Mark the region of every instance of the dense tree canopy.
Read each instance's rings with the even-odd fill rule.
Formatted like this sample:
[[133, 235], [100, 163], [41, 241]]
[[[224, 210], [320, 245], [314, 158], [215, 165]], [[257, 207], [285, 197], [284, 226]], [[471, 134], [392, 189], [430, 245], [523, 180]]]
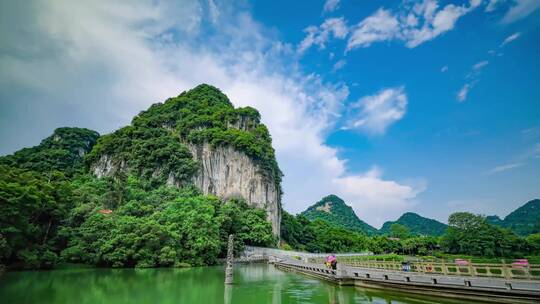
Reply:
[[306, 211], [302, 212], [302, 215], [311, 220], [320, 219], [342, 228], [359, 232], [369, 235], [377, 234], [377, 229], [376, 229], [358, 218], [351, 207], [345, 204], [345, 203], [342, 199], [335, 195], [328, 195], [313, 205], [309, 207]]
[[46, 180], [31, 172], [0, 166], [0, 245], [3, 263], [20, 264], [27, 268], [51, 267], [58, 261], [117, 267], [146, 267], [213, 264], [219, 256], [225, 253], [228, 233], [237, 234], [237, 249], [244, 245], [275, 246], [276, 241], [264, 210], [249, 207], [244, 201], [231, 201], [224, 203], [214, 196], [204, 196], [196, 189], [188, 187], [182, 189], [164, 186], [153, 188], [149, 183], [129, 175], [120, 186], [114, 178], [98, 179], [88, 175], [81, 175], [71, 181], [67, 180], [60, 174], [54, 175], [54, 179]]
[[540, 199], [536, 199], [530, 201], [513, 211], [502, 220], [496, 216], [488, 216], [487, 219], [489, 223], [505, 228], [509, 228], [517, 234], [521, 236], [526, 236], [531, 234], [540, 233]]
[[395, 221], [391, 221], [385, 222], [379, 232], [382, 234], [390, 234], [390, 229], [393, 224], [399, 224], [408, 228], [410, 233], [413, 235], [428, 236], [439, 236], [445, 233], [447, 225], [433, 219], [423, 217], [415, 213], [410, 212], [406, 212]]
[[51, 136], [45, 139], [37, 146], [20, 150], [11, 155], [0, 157], [0, 164], [44, 173], [54, 171], [60, 171], [67, 175], [71, 175], [76, 171], [81, 170], [83, 166], [83, 158], [92, 148], [98, 139], [99, 135], [97, 132], [88, 129], [80, 128], [57, 128]]

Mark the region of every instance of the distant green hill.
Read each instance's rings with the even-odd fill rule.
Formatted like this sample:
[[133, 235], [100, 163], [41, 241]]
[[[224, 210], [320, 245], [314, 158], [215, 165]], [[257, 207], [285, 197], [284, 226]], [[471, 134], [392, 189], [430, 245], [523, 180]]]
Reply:
[[489, 223], [503, 227], [509, 228], [519, 235], [524, 236], [531, 234], [540, 232], [540, 199], [535, 199], [528, 202], [515, 210], [508, 215], [502, 220], [497, 216], [488, 216], [486, 219]]
[[433, 219], [426, 218], [419, 215], [411, 212], [407, 212], [400, 217], [397, 221], [389, 221], [385, 222], [379, 232], [383, 234], [389, 234], [391, 225], [395, 223], [400, 224], [407, 227], [412, 234], [419, 235], [440, 236], [446, 231], [447, 225]]
[[500, 217], [496, 215], [491, 215], [493, 216], [487, 216], [486, 219], [487, 222], [493, 225], [501, 226], [505, 225], [503, 223], [503, 221]]
[[318, 202], [311, 206], [305, 211], [300, 213], [310, 220], [322, 219], [336, 226], [365, 233], [369, 235], [377, 234], [377, 229], [371, 226], [358, 218], [351, 207], [345, 204], [345, 203], [342, 199], [335, 195], [328, 195]]
[[25, 148], [18, 151], [11, 155], [0, 157], [0, 165], [6, 165], [22, 169], [40, 172], [61, 171], [67, 174], [71, 174], [75, 171], [81, 169], [83, 165], [83, 158], [93, 147], [99, 137], [99, 133], [95, 131], [83, 128], [76, 128], [64, 127], [62, 128], [57, 128], [52, 135], [44, 139], [39, 145], [29, 148]]

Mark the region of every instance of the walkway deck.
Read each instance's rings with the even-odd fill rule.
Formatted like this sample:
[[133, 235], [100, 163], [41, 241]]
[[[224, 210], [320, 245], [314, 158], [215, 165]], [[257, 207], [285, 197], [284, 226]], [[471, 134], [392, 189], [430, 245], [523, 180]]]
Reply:
[[540, 280], [527, 280], [449, 275], [405, 272], [346, 266], [338, 264], [338, 270], [328, 269], [323, 265], [288, 259], [276, 259], [273, 264], [278, 268], [301, 273], [343, 285], [358, 286], [372, 288], [391, 288], [413, 293], [428, 294], [456, 298], [460, 298], [501, 303], [540, 303]]

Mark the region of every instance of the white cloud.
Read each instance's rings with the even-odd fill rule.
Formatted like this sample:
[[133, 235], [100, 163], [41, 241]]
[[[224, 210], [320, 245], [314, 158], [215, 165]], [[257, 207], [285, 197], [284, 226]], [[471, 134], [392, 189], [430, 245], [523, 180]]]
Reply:
[[326, 0], [326, 1], [323, 8], [323, 12], [330, 12], [334, 11], [338, 9], [340, 4], [340, 0]]
[[389, 40], [393, 39], [399, 32], [399, 24], [397, 18], [394, 16], [387, 10], [381, 8], [374, 14], [366, 18], [350, 30], [352, 33], [347, 44], [347, 50], [359, 47], [368, 47], [374, 42]]
[[373, 135], [379, 135], [384, 134], [389, 126], [403, 118], [406, 112], [406, 108], [408, 102], [404, 87], [397, 87], [384, 89], [380, 91], [376, 94], [363, 97], [355, 103], [351, 104], [351, 118], [346, 127], [352, 129], [357, 129]]
[[[259, 110], [271, 133], [279, 164], [285, 174], [283, 181], [285, 210], [297, 213], [330, 192], [344, 197], [359, 210], [365, 206], [361, 195], [335, 182], [341, 179], [349, 184], [369, 185], [368, 204], [384, 206], [390, 197], [396, 213], [413, 201], [420, 188], [405, 185], [371, 172], [349, 174], [345, 161], [338, 156], [338, 150], [325, 144], [325, 136], [341, 112], [348, 93], [348, 86], [323, 82], [318, 75], [302, 73], [290, 56], [295, 51], [292, 47], [276, 39], [271, 30], [267, 30], [242, 9], [217, 6], [219, 18], [212, 17], [211, 8], [197, 2], [165, 3], [151, 0], [133, 3], [101, 1], [83, 2], [62, 1], [45, 4], [38, 2], [18, 2], [16, 9], [0, 9], [1, 20], [10, 25], [0, 29], [2, 55], [0, 59], [0, 91], [2, 95], [0, 127], [2, 142], [14, 142], [11, 138], [22, 136], [18, 130], [26, 130], [38, 138], [48, 136], [55, 127], [67, 125], [88, 127], [105, 133], [127, 124], [133, 116], [153, 103], [162, 101], [200, 83], [209, 83], [222, 89], [236, 106], [253, 106]], [[364, 213], [362, 218], [373, 224], [379, 223], [370, 213]], [[343, 29], [331, 29], [332, 35], [344, 37]], [[206, 32], [216, 33], [209, 36], [199, 36]], [[214, 26], [211, 31], [204, 31], [207, 26]], [[379, 193], [379, 199], [369, 193]]]
[[509, 36], [501, 43], [500, 47], [504, 47], [507, 44], [517, 39], [521, 36], [521, 33], [519, 32], [517, 32]]
[[489, 172], [491, 174], [498, 173], [506, 171], [520, 167], [524, 165], [523, 163], [512, 163], [508, 164], [502, 165], [492, 168]]
[[445, 72], [448, 70], [448, 66], [446, 65], [442, 67], [440, 71], [444, 73]]
[[336, 63], [335, 63], [333, 67], [333, 71], [337, 71], [341, 69], [346, 65], [346, 61], [343, 59], [338, 60]]
[[220, 12], [217, 6], [214, 1], [215, 0], [208, 0], [208, 4], [210, 16], [211, 20], [214, 24], [217, 23], [220, 15]]
[[489, 64], [489, 61], [485, 60], [481, 61], [473, 65], [472, 69], [477, 72], [481, 71], [483, 68]]
[[403, 35], [406, 41], [406, 47], [413, 48], [424, 42], [431, 40], [444, 33], [453, 29], [458, 19], [478, 7], [481, 1], [471, 0], [468, 6], [458, 6], [451, 4], [446, 5], [443, 9], [438, 10], [438, 3], [434, 0], [426, 0], [421, 4], [417, 4], [414, 9], [417, 13], [422, 14], [424, 18], [424, 22], [421, 28], [405, 28], [403, 31]]
[[540, 7], [540, 1], [536, 0], [515, 0], [515, 5], [511, 7], [502, 19], [502, 23], [511, 23], [526, 17], [532, 13]]
[[453, 4], [449, 4], [440, 9], [436, 0], [424, 0], [423, 2], [417, 3], [412, 6], [408, 5], [404, 5], [397, 13], [381, 8], [372, 15], [366, 18], [355, 26], [351, 31], [351, 35], [347, 45], [348, 50], [360, 47], [369, 47], [373, 42], [398, 40], [403, 41], [408, 48], [413, 48], [425, 42], [433, 39], [448, 31], [453, 29], [458, 19], [475, 9], [481, 4], [481, 0], [471, 0], [467, 5], [457, 6]]
[[472, 85], [470, 84], [465, 84], [459, 91], [457, 95], [457, 100], [460, 102], [464, 102], [466, 99], [470, 89], [471, 89]]
[[316, 45], [320, 48], [325, 48], [325, 45], [330, 38], [333, 37], [339, 39], [344, 39], [348, 33], [348, 30], [345, 19], [342, 17], [340, 18], [331, 18], [327, 19], [319, 26], [310, 26], [304, 30], [307, 34], [298, 47], [298, 52], [302, 53], [311, 47], [311, 46]]
[[366, 215], [370, 215], [371, 223], [379, 227], [387, 218], [397, 218], [405, 210], [409, 210], [416, 204], [415, 197], [421, 192], [425, 190], [425, 182], [423, 181], [415, 187], [398, 183], [390, 180], [384, 180], [382, 177], [382, 172], [378, 167], [374, 167], [365, 173], [360, 175], [352, 175], [332, 180], [335, 186], [339, 191], [345, 201], [350, 202], [354, 210], [361, 218], [365, 219]]
[[482, 70], [490, 63], [486, 59], [475, 64], [471, 67], [471, 71], [466, 75], [466, 79], [468, 79], [468, 83], [464, 84], [457, 94], [456, 98], [460, 102], [464, 102], [467, 98], [468, 94], [473, 87], [479, 82], [479, 75], [480, 77]]

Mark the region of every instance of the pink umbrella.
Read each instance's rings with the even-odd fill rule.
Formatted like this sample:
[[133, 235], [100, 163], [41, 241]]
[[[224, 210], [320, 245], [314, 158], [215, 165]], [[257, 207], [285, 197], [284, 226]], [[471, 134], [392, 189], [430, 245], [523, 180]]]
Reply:
[[333, 255], [331, 255], [327, 257], [326, 261], [327, 263], [331, 263], [337, 260], [335, 256]]

